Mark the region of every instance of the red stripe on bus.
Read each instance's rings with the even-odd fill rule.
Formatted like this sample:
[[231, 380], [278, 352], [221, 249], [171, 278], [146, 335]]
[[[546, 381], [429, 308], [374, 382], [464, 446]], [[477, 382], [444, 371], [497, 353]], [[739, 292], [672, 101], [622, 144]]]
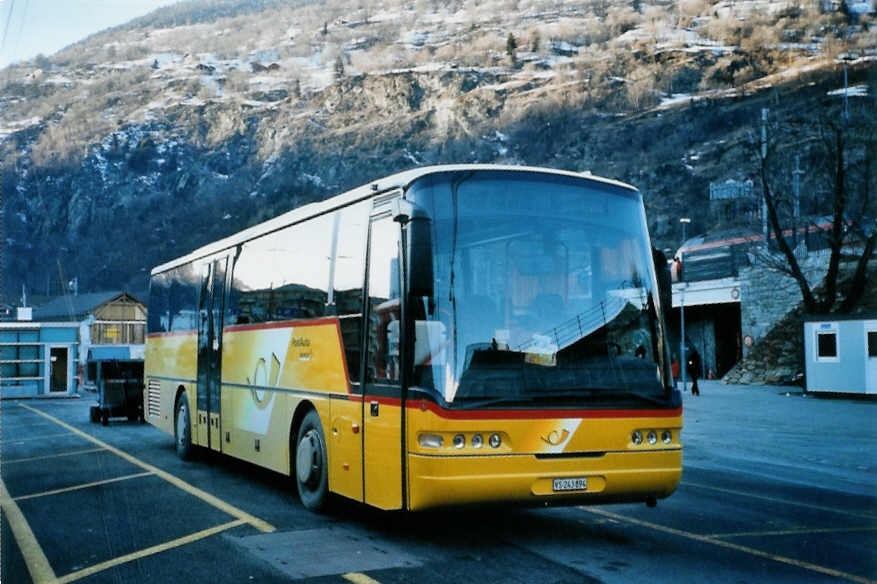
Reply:
[[321, 319], [303, 320], [293, 320], [255, 324], [231, 325], [223, 329], [233, 332], [243, 331], [262, 330], [280, 328], [286, 328], [298, 326], [314, 326], [332, 324], [337, 324], [338, 319], [332, 318], [319, 318]]
[[[314, 326], [332, 324], [337, 324], [339, 319], [331, 318], [319, 318], [321, 319], [303, 320], [293, 320], [254, 324], [232, 325], [224, 327], [222, 331], [228, 331], [233, 332], [259, 330], [300, 326]], [[197, 328], [184, 331], [160, 332], [149, 333], [146, 337], [158, 337], [191, 334], [197, 334]]]
[[147, 334], [147, 338], [155, 338], [175, 336], [190, 335], [196, 335], [198, 330], [192, 329], [190, 330], [181, 331], [159, 332], [153, 332]]
[[[572, 418], [638, 418], [661, 417], [679, 417], [682, 413], [682, 407], [671, 410], [620, 410], [606, 409], [578, 410], [447, 410], [434, 403], [423, 400], [426, 408], [440, 417], [448, 419], [545, 419]], [[423, 405], [419, 403], [417, 407], [423, 409]], [[412, 404], [416, 403], [416, 399]]]
[[[661, 417], [666, 418], [682, 416], [683, 407], [670, 410], [593, 409], [549, 410], [449, 410], [427, 400], [409, 400], [407, 407], [412, 409], [428, 410], [443, 418], [459, 420], [470, 419], [552, 419], [575, 418], [640, 418]], [[377, 402], [383, 405], [401, 407], [401, 399], [388, 397], [366, 395], [364, 399], [368, 402]], [[352, 394], [347, 398], [352, 401], [362, 401], [364, 396]]]
[[[370, 396], [366, 395], [364, 399], [369, 403], [376, 402], [388, 406], [393, 406], [397, 407], [401, 406], [401, 398], [396, 398], [381, 396]], [[347, 398], [351, 401], [361, 401], [363, 400], [363, 396], [356, 394], [350, 394]]]

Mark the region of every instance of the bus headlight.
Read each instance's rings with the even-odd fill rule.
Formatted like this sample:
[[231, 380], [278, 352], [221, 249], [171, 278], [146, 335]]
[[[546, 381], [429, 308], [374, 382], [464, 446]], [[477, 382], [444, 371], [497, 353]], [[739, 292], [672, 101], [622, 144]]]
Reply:
[[639, 430], [635, 430], [632, 435], [632, 441], [635, 445], [639, 445], [642, 444], [643, 440], [643, 436], [641, 431]]
[[471, 444], [473, 448], [480, 449], [483, 445], [483, 438], [481, 434], [474, 434], [471, 439]]
[[650, 445], [652, 445], [656, 444], [657, 440], [657, 435], [655, 431], [654, 430], [650, 430], [647, 434], [647, 440]]
[[493, 433], [489, 438], [489, 444], [491, 448], [497, 448], [502, 444], [501, 436], [497, 433]]
[[670, 430], [663, 430], [661, 436], [662, 442], [666, 444], [669, 444], [672, 440], [672, 434]]
[[462, 434], [456, 434], [453, 439], [453, 443], [454, 447], [458, 449], [462, 449], [465, 445], [465, 436]]
[[443, 440], [442, 436], [434, 434], [420, 434], [418, 438], [419, 446], [427, 448], [439, 448], [443, 446]]

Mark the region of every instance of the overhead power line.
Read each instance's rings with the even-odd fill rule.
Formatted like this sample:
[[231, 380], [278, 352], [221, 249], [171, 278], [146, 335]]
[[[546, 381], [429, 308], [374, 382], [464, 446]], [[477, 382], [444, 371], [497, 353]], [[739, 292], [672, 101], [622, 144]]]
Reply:
[[2, 41], [0, 41], [0, 52], [2, 52], [6, 45], [6, 41], [15, 3], [15, 0], [9, 0], [9, 10], [4, 28], [4, 32], [3, 34]]

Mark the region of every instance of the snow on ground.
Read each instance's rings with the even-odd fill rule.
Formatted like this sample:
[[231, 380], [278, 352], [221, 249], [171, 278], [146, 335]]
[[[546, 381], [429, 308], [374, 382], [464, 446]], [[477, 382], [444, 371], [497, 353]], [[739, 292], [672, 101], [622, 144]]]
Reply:
[[72, 86], [75, 82], [74, 80], [68, 77], [60, 75], [54, 75], [44, 80], [43, 83], [47, 85], [62, 85], [68, 87]]
[[42, 121], [42, 118], [36, 116], [23, 120], [6, 122], [7, 126], [5, 127], [0, 127], [0, 140], [11, 134], [28, 128], [38, 124]]
[[869, 95], [868, 90], [868, 86], [864, 84], [847, 87], [846, 89], [842, 88], [834, 90], [828, 91], [826, 95], [833, 96], [842, 96], [845, 94], [849, 97], [866, 97]]
[[693, 97], [691, 94], [681, 93], [679, 94], [671, 94], [670, 96], [662, 97], [659, 106], [663, 108], [667, 108], [688, 103], [692, 101]]
[[321, 177], [316, 175], [306, 173], [302, 173], [302, 177], [315, 186], [319, 188], [324, 186], [324, 183]]

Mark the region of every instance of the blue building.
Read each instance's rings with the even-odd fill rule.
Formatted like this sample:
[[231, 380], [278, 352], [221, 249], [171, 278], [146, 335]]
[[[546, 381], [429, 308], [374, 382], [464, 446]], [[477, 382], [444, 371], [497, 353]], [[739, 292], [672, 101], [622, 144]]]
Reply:
[[87, 381], [88, 360], [124, 359], [142, 359], [145, 339], [146, 307], [138, 299], [123, 291], [60, 296], [37, 308], [17, 308], [17, 320], [0, 322], [0, 398], [49, 396], [76, 394]]
[[35, 397], [45, 395], [62, 395], [75, 393], [77, 389], [76, 374], [76, 364], [79, 357], [79, 322], [36, 322], [21, 320], [0, 323], [0, 397]]

